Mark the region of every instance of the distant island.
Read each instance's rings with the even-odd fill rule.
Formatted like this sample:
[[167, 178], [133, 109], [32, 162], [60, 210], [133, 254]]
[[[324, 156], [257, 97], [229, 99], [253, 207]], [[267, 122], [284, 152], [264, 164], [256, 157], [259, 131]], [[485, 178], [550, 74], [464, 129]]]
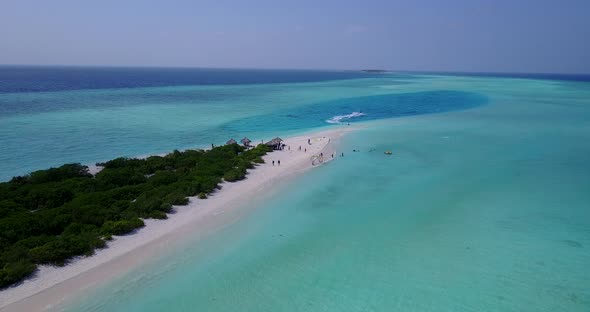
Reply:
[[365, 69], [361, 70], [361, 72], [372, 73], [385, 73], [389, 72], [388, 70], [376, 69]]

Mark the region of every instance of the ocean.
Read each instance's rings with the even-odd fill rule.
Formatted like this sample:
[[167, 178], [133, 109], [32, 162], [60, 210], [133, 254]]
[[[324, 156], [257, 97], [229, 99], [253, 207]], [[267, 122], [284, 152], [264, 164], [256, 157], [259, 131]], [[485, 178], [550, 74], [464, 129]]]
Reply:
[[[363, 128], [346, 136], [337, 148], [346, 155], [279, 186], [266, 200], [244, 204], [248, 214], [203, 240], [188, 238], [177, 248], [159, 256], [66, 304], [65, 311], [528, 311], [589, 311], [590, 307], [590, 168], [590, 82], [581, 78], [571, 79], [542, 76], [443, 75], [431, 73], [371, 74], [344, 72], [269, 71], [219, 70], [224, 72], [210, 83], [189, 78], [161, 79], [143, 76], [135, 86], [130, 81], [112, 83], [86, 81], [75, 87], [66, 79], [50, 88], [31, 81], [20, 86], [0, 84], [0, 171], [2, 179], [66, 162], [91, 163], [119, 156], [134, 156], [223, 143], [231, 137], [265, 139], [355, 123]], [[142, 77], [141, 69], [125, 69], [130, 76]]]

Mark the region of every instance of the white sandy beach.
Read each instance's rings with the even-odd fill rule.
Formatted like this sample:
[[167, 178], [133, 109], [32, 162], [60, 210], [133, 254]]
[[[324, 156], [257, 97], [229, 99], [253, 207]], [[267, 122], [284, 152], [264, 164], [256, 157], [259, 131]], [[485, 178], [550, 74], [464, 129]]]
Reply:
[[[97, 285], [127, 271], [167, 248], [174, 242], [190, 233], [190, 238], [201, 237], [212, 231], [230, 223], [240, 216], [239, 209], [243, 202], [271, 190], [273, 185], [313, 167], [312, 156], [324, 153], [324, 163], [338, 157], [338, 152], [334, 148], [334, 142], [347, 132], [352, 131], [354, 127], [343, 127], [337, 129], [318, 132], [302, 136], [287, 138], [283, 142], [291, 148], [270, 153], [264, 157], [265, 163], [250, 171], [245, 180], [233, 183], [222, 183], [222, 189], [205, 200], [191, 198], [189, 205], [177, 207], [167, 220], [145, 220], [146, 227], [131, 235], [121, 236], [108, 243], [108, 248], [98, 250], [94, 256], [78, 258], [64, 267], [42, 266], [33, 278], [28, 279], [18, 286], [6, 289], [0, 292], [0, 311], [37, 311], [50, 310], [71, 299], [86, 289]], [[281, 160], [281, 165], [271, 163]], [[307, 143], [311, 138], [311, 146]]]

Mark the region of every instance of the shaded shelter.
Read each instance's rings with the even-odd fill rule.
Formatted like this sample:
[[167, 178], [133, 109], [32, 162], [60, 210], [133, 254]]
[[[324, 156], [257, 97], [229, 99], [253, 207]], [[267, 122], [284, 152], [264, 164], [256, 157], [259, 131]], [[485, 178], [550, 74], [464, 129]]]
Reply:
[[245, 146], [248, 147], [250, 146], [251, 140], [249, 138], [245, 137], [239, 141]]
[[274, 150], [281, 150], [284, 145], [282, 144], [283, 140], [281, 138], [277, 137], [266, 143], [265, 144], [270, 147]]
[[238, 144], [237, 143], [233, 138], [229, 140], [226, 142], [226, 145]]

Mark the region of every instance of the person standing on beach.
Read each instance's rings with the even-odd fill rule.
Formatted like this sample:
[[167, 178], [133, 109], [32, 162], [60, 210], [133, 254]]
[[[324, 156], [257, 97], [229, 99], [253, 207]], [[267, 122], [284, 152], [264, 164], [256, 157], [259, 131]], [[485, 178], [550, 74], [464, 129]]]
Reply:
[[304, 152], [306, 152], [307, 149], [305, 148]]
[[273, 159], [272, 164], [274, 167], [275, 162]]
[[281, 163], [279, 159], [278, 161], [278, 166], [280, 166], [280, 162]]

